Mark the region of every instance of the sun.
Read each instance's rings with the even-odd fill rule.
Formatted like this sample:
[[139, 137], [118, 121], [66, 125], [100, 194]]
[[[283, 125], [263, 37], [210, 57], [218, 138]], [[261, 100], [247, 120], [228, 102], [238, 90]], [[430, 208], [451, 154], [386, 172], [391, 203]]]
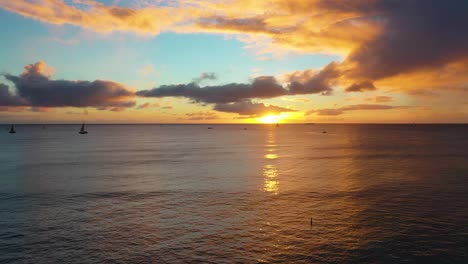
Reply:
[[260, 118], [257, 120], [261, 123], [270, 124], [279, 123], [281, 121], [282, 117], [278, 115], [274, 115], [270, 114], [271, 115], [267, 115]]

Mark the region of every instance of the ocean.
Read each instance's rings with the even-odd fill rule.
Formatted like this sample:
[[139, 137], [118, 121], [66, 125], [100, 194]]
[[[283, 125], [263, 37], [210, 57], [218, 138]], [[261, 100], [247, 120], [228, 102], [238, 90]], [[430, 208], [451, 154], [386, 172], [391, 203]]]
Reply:
[[78, 134], [79, 125], [16, 125], [17, 134], [9, 134], [4, 124], [0, 135], [0, 263], [468, 263], [468, 125], [328, 125], [320, 124], [298, 125], [127, 125], [90, 125], [86, 136]]

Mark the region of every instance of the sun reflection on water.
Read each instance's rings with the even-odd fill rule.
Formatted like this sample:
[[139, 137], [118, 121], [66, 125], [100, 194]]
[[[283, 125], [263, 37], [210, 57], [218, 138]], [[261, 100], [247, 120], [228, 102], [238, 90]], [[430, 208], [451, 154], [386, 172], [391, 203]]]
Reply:
[[274, 130], [270, 130], [267, 137], [267, 141], [265, 145], [266, 149], [265, 150], [266, 154], [264, 156], [265, 160], [267, 161], [263, 168], [264, 185], [263, 190], [270, 193], [278, 194], [279, 190], [279, 183], [278, 178], [279, 172], [277, 166], [273, 162], [280, 157], [276, 152], [276, 143], [275, 132]]
[[263, 170], [263, 175], [265, 179], [264, 186], [264, 191], [273, 193], [277, 194], [279, 190], [279, 183], [276, 179], [278, 175], [278, 170], [275, 165], [268, 164], [270, 165], [264, 165]]
[[264, 157], [269, 160], [273, 160], [278, 158], [279, 156], [277, 154], [273, 153], [268, 153], [270, 154], [265, 154], [265, 155]]

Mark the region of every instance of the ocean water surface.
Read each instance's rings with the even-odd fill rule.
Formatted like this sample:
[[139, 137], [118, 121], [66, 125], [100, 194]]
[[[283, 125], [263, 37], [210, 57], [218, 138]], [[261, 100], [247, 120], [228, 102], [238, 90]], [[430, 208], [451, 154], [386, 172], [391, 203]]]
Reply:
[[17, 125], [17, 134], [0, 133], [0, 263], [468, 263], [468, 125], [328, 125], [210, 125], [213, 129], [205, 125], [87, 125], [88, 135], [78, 135], [79, 125]]

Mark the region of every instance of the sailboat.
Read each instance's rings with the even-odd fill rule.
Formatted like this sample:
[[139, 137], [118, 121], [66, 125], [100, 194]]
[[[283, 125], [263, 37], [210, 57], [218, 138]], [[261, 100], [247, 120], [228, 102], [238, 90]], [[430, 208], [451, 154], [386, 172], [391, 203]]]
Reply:
[[83, 123], [79, 132], [79, 134], [87, 134], [88, 133], [85, 129], [85, 124]]
[[11, 125], [9, 132], [11, 134], [12, 134], [16, 133], [14, 126], [15, 125]]

